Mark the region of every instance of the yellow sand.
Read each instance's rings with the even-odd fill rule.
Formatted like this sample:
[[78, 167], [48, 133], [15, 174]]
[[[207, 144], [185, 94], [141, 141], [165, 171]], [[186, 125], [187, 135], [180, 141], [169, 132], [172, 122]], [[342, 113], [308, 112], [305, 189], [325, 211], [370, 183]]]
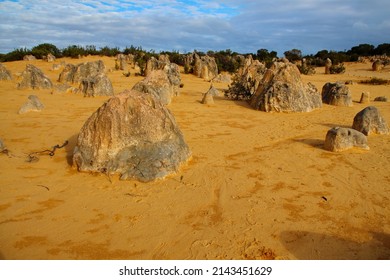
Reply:
[[[390, 96], [390, 85], [377, 86], [357, 84], [349, 85], [353, 95], [354, 107], [337, 107], [328, 105], [309, 113], [267, 113], [253, 110], [244, 102], [215, 98], [215, 105], [210, 106], [199, 103], [211, 84], [191, 75], [181, 74], [184, 86], [169, 108], [173, 113], [193, 154], [193, 159], [177, 175], [155, 182], [120, 181], [118, 177], [77, 172], [72, 166], [72, 154], [78, 132], [88, 117], [106, 101], [107, 97], [85, 98], [74, 93], [52, 94], [50, 90], [16, 90], [16, 81], [0, 81], [0, 137], [9, 149], [9, 154], [0, 154], [0, 259], [312, 259], [390, 259], [390, 136], [369, 135], [369, 151], [354, 149], [340, 153], [332, 153], [322, 149], [326, 133], [333, 126], [350, 127], [356, 113], [369, 105], [358, 103], [362, 91], [370, 91], [372, 100], [377, 96]], [[373, 76], [390, 79], [389, 66], [379, 73], [371, 71], [370, 63], [349, 63], [345, 75], [323, 75], [324, 69], [319, 67], [315, 76], [302, 76], [305, 81], [314, 83], [320, 91], [326, 82], [366, 79]], [[36, 65], [55, 82], [61, 70], [51, 71], [52, 63], [41, 61], [21, 62], [3, 63], [14, 75], [23, 71], [28, 62]], [[126, 78], [121, 71], [108, 71], [116, 93], [132, 86], [143, 77], [135, 77], [132, 69], [132, 75]], [[31, 93], [37, 95], [46, 107], [43, 111], [18, 115], [17, 111]], [[54, 156], [41, 155], [38, 162], [26, 162], [28, 154], [63, 144], [66, 139], [70, 142], [65, 148], [57, 150]], [[100, 57], [89, 57], [78, 60], [60, 59], [72, 63], [102, 59], [109, 70], [115, 67], [114, 58]], [[390, 103], [371, 102], [381, 113], [390, 123]], [[228, 84], [214, 84], [219, 89], [226, 89]]]

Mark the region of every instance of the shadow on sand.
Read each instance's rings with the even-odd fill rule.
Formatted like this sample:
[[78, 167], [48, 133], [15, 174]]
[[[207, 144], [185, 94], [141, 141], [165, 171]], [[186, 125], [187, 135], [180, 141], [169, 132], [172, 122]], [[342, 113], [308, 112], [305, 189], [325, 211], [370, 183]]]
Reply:
[[280, 236], [282, 242], [286, 249], [294, 255], [297, 259], [304, 260], [386, 260], [390, 259], [390, 235], [385, 233], [371, 232], [372, 238], [367, 242], [358, 242], [331, 235], [302, 231], [283, 231]]
[[66, 159], [69, 166], [72, 166], [73, 162], [73, 152], [75, 147], [77, 143], [78, 134], [76, 134], [72, 136], [68, 139], [68, 145], [65, 146], [66, 154]]

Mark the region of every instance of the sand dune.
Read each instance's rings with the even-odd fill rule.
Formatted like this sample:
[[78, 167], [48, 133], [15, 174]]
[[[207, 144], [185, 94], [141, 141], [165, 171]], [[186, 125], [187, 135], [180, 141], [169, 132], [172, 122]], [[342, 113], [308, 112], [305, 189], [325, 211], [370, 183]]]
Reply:
[[[372, 100], [378, 96], [390, 96], [390, 85], [375, 86], [356, 83], [350, 85], [354, 102], [353, 107], [336, 107], [324, 104], [322, 108], [309, 113], [266, 113], [253, 110], [244, 102], [215, 98], [215, 105], [210, 106], [199, 103], [211, 84], [196, 77], [182, 73], [183, 89], [168, 107], [173, 113], [193, 154], [192, 160], [177, 175], [154, 182], [120, 181], [118, 177], [77, 172], [71, 165], [73, 150], [79, 130], [89, 116], [106, 101], [107, 97], [86, 98], [73, 93], [51, 94], [49, 90], [16, 90], [16, 81], [0, 81], [0, 136], [10, 153], [0, 155], [0, 259], [350, 259], [390, 259], [390, 136], [369, 136], [369, 152], [355, 149], [339, 153], [332, 153], [322, 149], [326, 133], [333, 126], [351, 127], [354, 115], [368, 105], [358, 103], [362, 91], [370, 91]], [[349, 63], [345, 74], [338, 75], [324, 75], [321, 67], [314, 76], [303, 76], [304, 81], [314, 83], [320, 91], [324, 83], [345, 80], [358, 81], [372, 76], [390, 79], [388, 67], [382, 72], [372, 72], [370, 64]], [[131, 87], [143, 77], [126, 77], [119, 71], [112, 71], [107, 73], [112, 82], [116, 93]], [[17, 111], [31, 93], [37, 95], [45, 106], [43, 111], [18, 115]], [[54, 156], [40, 155], [37, 162], [26, 162], [30, 153], [48, 149], [67, 140], [69, 144], [65, 148], [57, 150]], [[58, 78], [59, 71], [51, 71], [52, 63], [31, 61], [54, 81]], [[102, 59], [108, 68], [114, 68], [114, 58], [87, 57], [79, 60], [63, 59], [72, 63]], [[14, 75], [23, 71], [27, 62], [3, 63]], [[370, 102], [379, 109], [390, 124], [390, 103]], [[219, 89], [227, 88], [228, 84], [214, 84]]]

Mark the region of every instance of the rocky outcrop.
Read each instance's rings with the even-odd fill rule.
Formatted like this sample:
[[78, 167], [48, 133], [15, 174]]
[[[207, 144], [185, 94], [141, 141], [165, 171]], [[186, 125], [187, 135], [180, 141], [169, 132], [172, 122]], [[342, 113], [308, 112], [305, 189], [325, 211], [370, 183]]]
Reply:
[[114, 91], [111, 82], [105, 73], [105, 66], [102, 60], [97, 60], [99, 61], [87, 62], [76, 65], [66, 64], [62, 72], [60, 73], [58, 81], [64, 83], [78, 84], [78, 92], [84, 93], [84, 96], [110, 96], [114, 95]]
[[22, 76], [22, 80], [17, 86], [18, 89], [24, 89], [28, 88], [35, 89], [49, 89], [53, 86], [51, 81], [40, 69], [35, 66], [31, 64], [27, 64], [25, 69], [22, 73], [21, 78]]
[[352, 96], [350, 91], [348, 87], [344, 84], [340, 82], [332, 83], [327, 82], [323, 87], [322, 90], [322, 101], [327, 104], [338, 106], [351, 106], [353, 105], [352, 100]]
[[207, 55], [200, 57], [198, 54], [194, 53], [193, 66], [193, 71], [194, 75], [207, 81], [210, 81], [216, 77], [217, 77], [218, 73], [218, 68], [216, 63], [215, 58], [211, 57]]
[[32, 111], [40, 112], [43, 108], [44, 110], [44, 105], [42, 103], [36, 95], [31, 95], [28, 97], [28, 101], [24, 104], [22, 105], [18, 112], [19, 114], [23, 114]]
[[373, 106], [369, 106], [364, 109], [358, 113], [356, 115], [354, 118], [352, 128], [363, 133], [364, 135], [377, 134], [389, 134], [389, 128], [385, 120], [377, 108]]
[[110, 174], [119, 173], [122, 179], [134, 179], [142, 181], [148, 181], [164, 177], [178, 171], [180, 165], [188, 160], [191, 154], [182, 134], [172, 114], [153, 94], [131, 90], [127, 90], [109, 100], [103, 105], [86, 121], [79, 134], [73, 157], [73, 161], [79, 171], [100, 172]]
[[325, 64], [325, 74], [331, 74], [332, 61], [328, 58], [327, 57]]
[[0, 62], [0, 80], [12, 80], [12, 76], [10, 71], [6, 69], [6, 67], [2, 64]]
[[244, 61], [242, 66], [238, 69], [237, 73], [233, 77], [233, 82], [229, 87], [225, 94], [228, 98], [232, 99], [245, 100], [250, 98], [256, 91], [259, 86], [266, 71], [267, 70], [265, 65], [257, 60], [253, 60], [252, 56], [250, 54]]
[[162, 60], [158, 60], [153, 57], [147, 62], [147, 66], [145, 72], [147, 75], [144, 80], [141, 81], [134, 85], [133, 89], [143, 92], [154, 93], [163, 104], [167, 105], [171, 103], [173, 97], [179, 95], [179, 90], [181, 82], [180, 71], [178, 65], [169, 62], [168, 57], [162, 57]]
[[338, 152], [350, 149], [355, 147], [363, 149], [368, 150], [369, 148], [367, 141], [367, 137], [362, 133], [356, 130], [349, 128], [336, 127], [329, 130], [326, 135], [324, 146], [325, 149], [334, 152]]
[[49, 62], [53, 62], [57, 59], [56, 58], [53, 54], [49, 53], [44, 59], [45, 59], [45, 61]]
[[296, 65], [291, 63], [286, 60], [282, 60], [278, 61], [275, 61], [269, 69], [265, 73], [255, 93], [250, 100], [250, 104], [254, 109], [269, 112], [309, 112], [322, 106], [321, 96], [315, 86], [311, 84], [304, 84], [301, 78], [300, 73]]

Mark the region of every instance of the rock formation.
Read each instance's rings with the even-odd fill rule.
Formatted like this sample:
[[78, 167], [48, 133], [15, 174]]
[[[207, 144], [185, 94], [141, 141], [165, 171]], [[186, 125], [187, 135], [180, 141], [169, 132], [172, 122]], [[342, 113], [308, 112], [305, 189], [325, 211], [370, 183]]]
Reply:
[[327, 57], [325, 64], [325, 74], [331, 74], [331, 71], [330, 70], [332, 65], [332, 61], [328, 58]]
[[360, 100], [360, 103], [364, 104], [369, 103], [370, 103], [370, 93], [368, 92], [362, 92]]
[[12, 76], [10, 71], [6, 69], [6, 67], [2, 64], [0, 62], [0, 80], [12, 80]]
[[384, 63], [380, 60], [375, 60], [372, 65], [372, 70], [375, 71], [381, 71], [384, 67]]
[[338, 82], [334, 83], [330, 83], [328, 82], [323, 86], [322, 91], [322, 101], [327, 104], [338, 106], [351, 106], [353, 105], [352, 100], [352, 96], [349, 89], [345, 84]]
[[164, 177], [172, 173], [177, 172], [181, 164], [188, 160], [191, 153], [173, 116], [170, 112], [153, 94], [131, 90], [127, 90], [110, 99], [103, 105], [86, 121], [79, 134], [77, 144], [74, 151], [73, 160], [79, 171], [103, 172], [108, 174], [119, 173], [122, 179], [136, 179], [142, 181], [148, 181]]
[[57, 59], [56, 58], [53, 54], [49, 53], [45, 58], [46, 61], [49, 62], [53, 62]]
[[255, 93], [250, 100], [250, 104], [254, 109], [269, 112], [308, 112], [313, 110], [322, 106], [321, 97], [315, 86], [311, 84], [304, 84], [302, 80], [297, 66], [285, 60], [281, 60], [279, 61], [275, 61], [269, 69], [265, 73]]
[[329, 130], [326, 135], [324, 146], [325, 149], [334, 152], [338, 152], [346, 150], [355, 147], [363, 149], [368, 150], [369, 148], [367, 141], [367, 137], [362, 133], [356, 130], [349, 128], [344, 128], [336, 127]]
[[232, 81], [231, 79], [231, 75], [226, 73], [219, 73], [217, 77], [212, 80], [213, 82], [220, 83], [229, 83], [229, 85]]
[[25, 55], [23, 58], [24, 61], [32, 61], [36, 60], [36, 57], [32, 55]]
[[118, 68], [118, 70], [127, 70], [127, 66], [128, 62], [127, 64], [128, 57], [126, 55], [122, 54], [118, 54], [116, 57], [116, 68]]
[[381, 102], [387, 102], [388, 100], [389, 99], [385, 96], [378, 96], [380, 97], [376, 97], [374, 100], [374, 101]]
[[44, 106], [36, 95], [31, 95], [28, 97], [28, 101], [26, 103], [22, 105], [18, 112], [19, 114], [23, 114], [32, 111], [40, 111], [45, 108], [44, 107]]
[[157, 98], [159, 98], [162, 103], [166, 105], [170, 104], [173, 97], [179, 95], [179, 89], [181, 82], [180, 71], [178, 65], [169, 62], [168, 57], [162, 57], [162, 60], [158, 60], [153, 57], [148, 62], [145, 70], [146, 75], [145, 79], [137, 83], [133, 88], [134, 89], [142, 92], [146, 92], [156, 94]]
[[214, 84], [211, 84], [209, 90], [205, 93], [207, 93], [214, 97], [216, 96], [220, 96], [221, 94], [219, 90], [212, 85]]
[[22, 74], [22, 80], [17, 86], [18, 89], [24, 89], [28, 88], [37, 89], [49, 89], [53, 86], [51, 81], [40, 69], [35, 66], [31, 64], [27, 64], [25, 69]]
[[242, 66], [238, 69], [237, 73], [233, 77], [233, 81], [229, 88], [225, 94], [228, 98], [233, 99], [249, 99], [256, 91], [266, 71], [266, 66], [257, 60], [253, 60], [252, 56], [250, 54], [244, 61]]
[[78, 84], [79, 88], [78, 92], [84, 93], [84, 96], [110, 96], [114, 95], [114, 91], [111, 82], [105, 73], [105, 66], [102, 60], [97, 60], [99, 61], [87, 62], [76, 65], [66, 64], [62, 72], [60, 73], [58, 81], [64, 83]]
[[214, 104], [213, 94], [209, 91], [205, 93], [202, 99], [201, 103], [203, 104], [210, 105]]
[[373, 133], [376, 134], [389, 134], [389, 128], [385, 120], [377, 108], [373, 106], [369, 106], [364, 109], [358, 113], [356, 115], [354, 118], [352, 128], [363, 133], [364, 135], [368, 135]]
[[207, 81], [210, 81], [216, 77], [217, 77], [218, 73], [218, 68], [216, 63], [215, 58], [211, 57], [207, 55], [200, 57], [198, 54], [194, 53], [193, 55], [194, 57], [193, 64], [193, 71], [194, 75]]

